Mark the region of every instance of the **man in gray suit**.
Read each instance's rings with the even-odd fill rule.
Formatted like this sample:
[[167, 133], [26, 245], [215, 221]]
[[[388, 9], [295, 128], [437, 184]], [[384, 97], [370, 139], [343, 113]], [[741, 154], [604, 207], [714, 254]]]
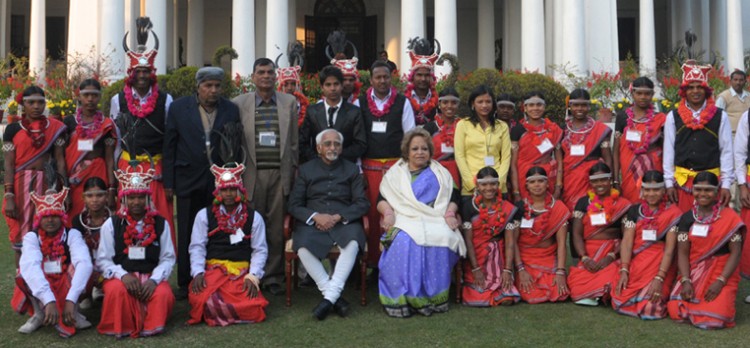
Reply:
[[257, 91], [238, 96], [232, 100], [240, 108], [240, 119], [243, 125], [248, 153], [243, 181], [253, 208], [263, 216], [267, 226], [268, 258], [265, 269], [264, 286], [272, 295], [280, 295], [285, 292], [281, 285], [284, 276], [283, 267], [283, 252], [284, 248], [283, 231], [286, 198], [289, 194], [298, 164], [298, 146], [297, 105], [295, 97], [274, 90], [276, 80], [275, 63], [267, 58], [260, 58], [255, 61], [251, 77]]
[[[293, 247], [303, 264], [323, 295], [323, 299], [313, 311], [314, 316], [320, 320], [324, 319], [332, 309], [341, 316], [348, 315], [349, 305], [340, 295], [356, 260], [357, 252], [365, 247], [365, 236], [360, 219], [368, 212], [370, 204], [365, 194], [363, 178], [356, 164], [340, 157], [344, 140], [343, 134], [329, 127], [316, 135], [318, 157], [302, 165], [289, 198], [289, 212], [296, 220], [293, 239]], [[337, 245], [340, 250], [340, 255], [330, 278], [320, 260], [326, 256], [333, 245]]]

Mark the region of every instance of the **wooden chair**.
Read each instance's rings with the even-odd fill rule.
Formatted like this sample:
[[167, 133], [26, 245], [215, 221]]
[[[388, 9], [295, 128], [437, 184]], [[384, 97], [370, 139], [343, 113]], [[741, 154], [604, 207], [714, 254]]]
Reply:
[[[295, 219], [290, 215], [285, 215], [283, 228], [285, 241], [285, 267], [286, 289], [286, 307], [291, 306], [292, 281], [294, 284], [294, 288], [298, 288], [298, 258], [297, 254], [293, 249], [293, 241], [292, 236]], [[363, 249], [358, 259], [360, 274], [359, 278], [361, 295], [360, 303], [363, 307], [367, 304], [366, 293], [367, 263], [366, 263], [368, 252], [366, 242]], [[328, 260], [333, 260], [337, 259], [340, 253], [338, 246], [332, 246], [327, 256]], [[361, 219], [366, 240], [369, 233], [369, 221], [365, 215]], [[355, 271], [357, 264], [351, 271]]]

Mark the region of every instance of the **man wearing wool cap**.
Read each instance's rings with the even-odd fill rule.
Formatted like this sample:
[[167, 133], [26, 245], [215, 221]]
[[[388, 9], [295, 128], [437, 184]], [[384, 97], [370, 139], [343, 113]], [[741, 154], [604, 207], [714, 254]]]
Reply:
[[178, 300], [186, 299], [190, 280], [190, 263], [188, 249], [191, 238], [191, 231], [195, 217], [199, 210], [206, 207], [211, 201], [214, 188], [214, 180], [209, 168], [214, 163], [220, 166], [224, 164], [217, 152], [213, 154], [208, 150], [220, 148], [223, 137], [219, 134], [232, 129], [240, 129], [238, 107], [222, 96], [222, 83], [226, 77], [224, 71], [217, 67], [203, 67], [198, 70], [195, 77], [197, 89], [196, 94], [179, 98], [171, 106], [166, 127], [164, 146], [164, 165], [163, 182], [169, 199], [176, 195], [177, 199], [177, 214], [178, 228], [177, 239], [178, 289], [176, 296]]

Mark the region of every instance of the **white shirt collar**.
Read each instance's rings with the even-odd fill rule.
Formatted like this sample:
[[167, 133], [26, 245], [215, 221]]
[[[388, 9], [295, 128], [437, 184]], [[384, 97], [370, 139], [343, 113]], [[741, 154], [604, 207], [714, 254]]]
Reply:
[[700, 108], [701, 109], [696, 110], [692, 109], [692, 108], [689, 103], [686, 102], [686, 105], [689, 110], [693, 113], [693, 117], [699, 117], [700, 113], [701, 112], [705, 109], [707, 101], [704, 100], [704, 102]]
[[152, 87], [149, 87], [148, 91], [146, 95], [142, 97], [138, 94], [137, 90], [134, 88], [131, 89], [133, 97], [137, 100], [145, 100], [149, 98], [151, 96], [152, 92]]
[[[334, 106], [337, 108], [337, 112], [338, 111], [343, 103], [343, 98], [342, 98], [338, 101], [340, 102], [336, 105]], [[323, 104], [324, 102], [326, 113], [328, 110], [328, 109], [333, 106], [330, 106], [324, 99]]]
[[735, 89], [730, 87], [730, 92], [733, 97], [737, 97], [741, 100], [743, 100], [746, 98], [744, 97], [750, 96], [750, 93], [743, 89], [741, 95], [737, 95], [739, 94], [735, 91]]
[[370, 94], [371, 94], [372, 99], [375, 101], [383, 102], [384, 103], [390, 99], [392, 91], [392, 89], [389, 89], [389, 93], [384, 97], [386, 98], [380, 99], [376, 94], [374, 88], [373, 88]]

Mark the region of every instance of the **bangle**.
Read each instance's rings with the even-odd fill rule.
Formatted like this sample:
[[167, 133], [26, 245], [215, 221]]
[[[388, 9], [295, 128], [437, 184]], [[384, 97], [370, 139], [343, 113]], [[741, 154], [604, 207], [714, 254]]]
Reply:
[[582, 256], [581, 257], [581, 261], [583, 262], [587, 262], [585, 261], [590, 260], [590, 257], [586, 255]]
[[564, 271], [556, 271], [556, 275], [566, 276], [564, 275], [566, 275], [566, 272]]
[[663, 283], [664, 282], [664, 278], [660, 276], [658, 276], [658, 275], [654, 277], [654, 280], [657, 280]]
[[15, 194], [11, 192], [6, 192], [5, 194], [4, 192], [4, 197], [15, 197]]
[[620, 272], [624, 272], [629, 274], [629, 269], [625, 267], [622, 267], [620, 270]]
[[685, 276], [682, 277], [681, 278], [680, 283], [681, 283], [685, 284], [684, 283], [688, 282], [692, 283], [691, 279], [689, 277]]
[[612, 257], [613, 260], [617, 259], [616, 258], [616, 253], [614, 252], [610, 252], [606, 254], [608, 255], [606, 256]]
[[614, 179], [613, 184], [619, 184], [620, 182], [616, 180], [615, 181]]
[[716, 278], [716, 280], [722, 282], [725, 286], [726, 284], [726, 278], [724, 276], [720, 275], [720, 276]]
[[478, 266], [474, 268], [470, 271], [475, 272], [481, 270], [481, 268], [482, 267]]
[[505, 268], [507, 269], [503, 269], [504, 274], [505, 273], [508, 273], [512, 275], [513, 274], [512, 270]]
[[109, 186], [108, 191], [116, 191], [118, 190], [114, 187], [110, 187]]
[[513, 194], [520, 194], [520, 191], [514, 191]]
[[556, 185], [554, 186], [559, 187], [563, 187], [563, 184], [561, 183], [556, 183]]

